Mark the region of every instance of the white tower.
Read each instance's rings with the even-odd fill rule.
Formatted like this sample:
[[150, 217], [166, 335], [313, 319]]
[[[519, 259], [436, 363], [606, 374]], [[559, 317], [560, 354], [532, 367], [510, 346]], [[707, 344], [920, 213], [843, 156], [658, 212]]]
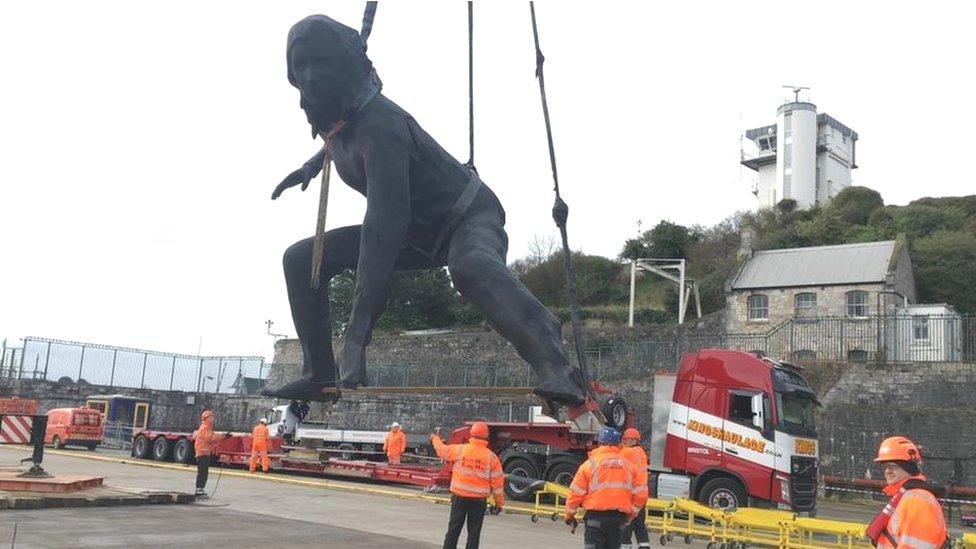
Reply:
[[744, 141], [741, 153], [741, 164], [758, 172], [758, 183], [755, 192], [759, 201], [759, 208], [771, 208], [784, 199], [796, 200], [798, 208], [803, 209], [826, 203], [841, 190], [851, 185], [851, 170], [857, 167], [855, 161], [855, 144], [858, 138], [857, 133], [826, 114], [818, 114], [815, 104], [796, 100], [785, 103], [778, 108], [776, 124], [747, 130], [745, 134], [749, 146]]

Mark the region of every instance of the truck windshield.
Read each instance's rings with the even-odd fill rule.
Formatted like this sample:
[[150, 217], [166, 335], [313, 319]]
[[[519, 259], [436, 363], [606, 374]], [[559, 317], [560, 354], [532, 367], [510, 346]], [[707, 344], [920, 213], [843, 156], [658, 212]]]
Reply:
[[787, 392], [777, 392], [776, 396], [780, 424], [786, 432], [799, 435], [815, 436], [816, 432], [815, 417], [817, 404], [814, 396], [808, 392], [795, 390]]

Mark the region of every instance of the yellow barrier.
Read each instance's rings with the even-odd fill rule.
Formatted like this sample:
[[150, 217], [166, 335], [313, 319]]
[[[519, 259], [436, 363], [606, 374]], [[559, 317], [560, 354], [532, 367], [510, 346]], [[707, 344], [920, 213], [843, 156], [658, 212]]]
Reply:
[[[663, 546], [677, 538], [687, 543], [697, 540], [706, 541], [708, 549], [743, 549], [747, 546], [770, 547], [781, 549], [871, 549], [871, 545], [865, 536], [865, 525], [851, 522], [799, 517], [791, 512], [765, 509], [743, 508], [729, 512], [711, 508], [689, 499], [660, 500], [651, 498], [646, 505], [646, 523], [650, 531], [660, 534], [660, 542]], [[543, 489], [536, 492], [531, 521], [537, 523], [539, 516], [548, 516], [554, 521], [561, 519], [569, 493], [568, 487], [546, 482]], [[976, 534], [964, 534], [961, 538], [952, 540], [953, 549], [976, 549]]]

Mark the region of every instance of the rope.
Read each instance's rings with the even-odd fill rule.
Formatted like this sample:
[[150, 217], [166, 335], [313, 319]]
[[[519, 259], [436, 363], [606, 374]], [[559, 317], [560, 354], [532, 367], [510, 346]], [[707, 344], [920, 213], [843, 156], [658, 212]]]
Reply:
[[468, 3], [468, 60], [469, 76], [468, 80], [469, 88], [469, 158], [466, 166], [476, 173], [477, 171], [474, 161], [474, 110], [473, 87], [473, 1], [469, 0]]
[[540, 49], [536, 18], [533, 1], [529, 1], [536, 56], [536, 70], [535, 74], [538, 80], [546, 129], [550, 160], [556, 198], [553, 208], [553, 218], [560, 231], [564, 256], [564, 269], [566, 276], [566, 292], [570, 302], [571, 321], [573, 330], [576, 354], [579, 366], [581, 387], [591, 398], [595, 399], [586, 365], [586, 357], [584, 347], [583, 335], [575, 287], [575, 279], [567, 231], [568, 206], [561, 198], [560, 194], [550, 117], [548, 109], [545, 87], [543, 66], [545, 58]]
[[367, 43], [372, 29], [376, 11], [378, 5], [378, 1], [367, 1], [362, 24], [362, 29], [360, 34], [364, 49], [365, 51], [367, 48]]

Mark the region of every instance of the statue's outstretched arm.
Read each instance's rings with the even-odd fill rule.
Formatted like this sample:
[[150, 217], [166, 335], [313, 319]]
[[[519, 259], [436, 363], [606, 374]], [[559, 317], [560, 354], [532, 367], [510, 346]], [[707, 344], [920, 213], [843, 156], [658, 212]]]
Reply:
[[353, 351], [354, 347], [367, 345], [372, 327], [388, 298], [395, 262], [402, 248], [411, 218], [410, 189], [408, 175], [409, 170], [408, 135], [393, 135], [397, 132], [383, 132], [383, 136], [374, 138], [363, 146], [363, 155], [367, 187], [367, 207], [362, 227], [359, 256], [356, 274], [356, 282], [350, 319], [344, 335], [344, 346], [348, 347], [344, 354]]
[[271, 196], [272, 200], [276, 199], [279, 196], [288, 188], [301, 184], [303, 192], [307, 188], [310, 182], [322, 169], [325, 155], [324, 149], [320, 149], [314, 156], [307, 161], [298, 169], [289, 174], [274, 190]]

